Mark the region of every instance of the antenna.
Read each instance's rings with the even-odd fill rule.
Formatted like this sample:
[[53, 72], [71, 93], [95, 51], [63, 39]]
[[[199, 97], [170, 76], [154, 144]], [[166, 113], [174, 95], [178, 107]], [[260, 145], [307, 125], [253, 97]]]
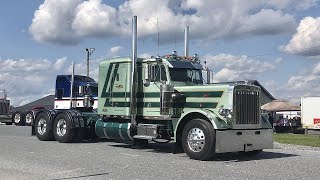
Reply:
[[174, 32], [174, 50], [176, 50], [176, 37], [177, 39], [176, 34], [177, 33], [175, 29]]
[[157, 54], [159, 57], [159, 22], [157, 17], [157, 31], [158, 29], [157, 36], [157, 49], [158, 47], [157, 51], [158, 49], [158, 54]]

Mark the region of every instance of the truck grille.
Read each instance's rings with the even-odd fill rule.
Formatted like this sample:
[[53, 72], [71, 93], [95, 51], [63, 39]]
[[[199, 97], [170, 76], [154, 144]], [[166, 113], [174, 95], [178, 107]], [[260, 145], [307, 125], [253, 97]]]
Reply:
[[236, 124], [259, 124], [260, 122], [260, 94], [258, 91], [242, 89], [237, 89], [235, 90], [234, 107], [236, 122]]
[[0, 115], [4, 115], [9, 114], [10, 109], [9, 105], [10, 107], [10, 101], [8, 100], [0, 100]]

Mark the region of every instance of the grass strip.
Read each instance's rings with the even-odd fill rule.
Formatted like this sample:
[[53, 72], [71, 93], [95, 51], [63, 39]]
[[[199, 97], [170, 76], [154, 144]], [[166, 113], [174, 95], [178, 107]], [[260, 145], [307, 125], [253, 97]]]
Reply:
[[296, 134], [278, 133], [273, 135], [273, 140], [279, 143], [293, 144], [298, 145], [311, 146], [316, 147], [320, 147], [320, 136], [318, 135], [314, 135]]

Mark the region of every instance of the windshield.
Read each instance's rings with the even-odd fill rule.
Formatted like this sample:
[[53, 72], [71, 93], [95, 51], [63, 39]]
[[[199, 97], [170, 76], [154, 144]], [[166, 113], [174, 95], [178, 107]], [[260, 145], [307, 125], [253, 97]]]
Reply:
[[175, 68], [170, 68], [170, 71], [171, 81], [175, 81], [187, 83], [203, 84], [202, 74], [201, 70], [197, 69], [193, 69]]

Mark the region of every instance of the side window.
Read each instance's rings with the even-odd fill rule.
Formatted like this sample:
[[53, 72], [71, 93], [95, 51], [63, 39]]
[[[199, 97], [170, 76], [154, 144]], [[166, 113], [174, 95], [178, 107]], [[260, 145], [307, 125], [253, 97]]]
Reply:
[[156, 76], [154, 80], [155, 81], [167, 81], [166, 73], [165, 68], [166, 67], [162, 65], [160, 66], [153, 66], [155, 67], [155, 71], [156, 75], [154, 76]]
[[56, 95], [57, 99], [62, 99], [63, 95], [63, 91], [65, 91], [61, 88], [60, 88], [55, 91], [57, 91]]

